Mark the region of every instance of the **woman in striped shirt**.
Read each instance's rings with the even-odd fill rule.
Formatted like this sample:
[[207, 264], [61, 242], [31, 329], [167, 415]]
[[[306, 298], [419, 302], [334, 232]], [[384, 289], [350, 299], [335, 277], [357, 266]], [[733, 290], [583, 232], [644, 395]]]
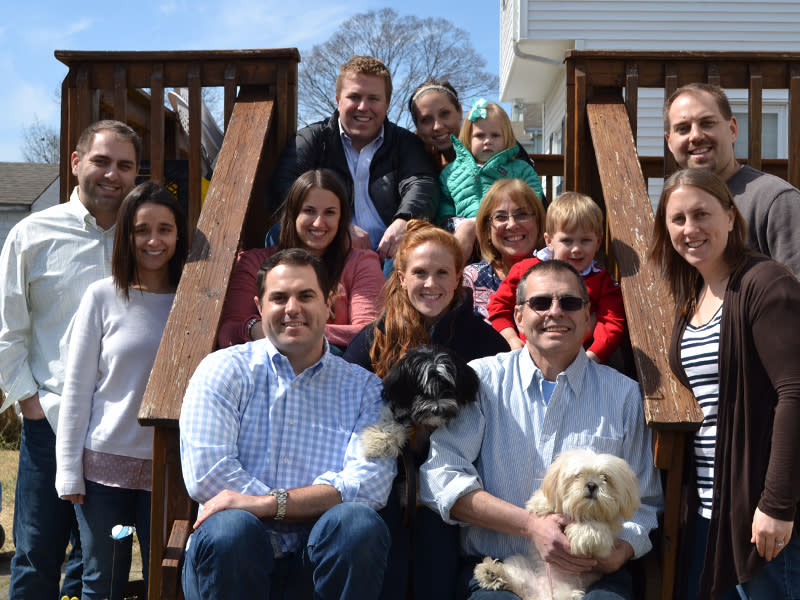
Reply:
[[666, 277], [678, 311], [670, 351], [670, 364], [677, 377], [694, 392], [705, 418], [689, 452], [689, 518], [684, 531], [685, 598], [762, 599], [791, 598], [800, 585], [800, 572], [791, 566], [800, 563], [800, 540], [796, 535], [800, 501], [800, 365], [800, 310], [800, 283], [785, 266], [746, 248], [746, 226], [726, 185], [709, 169], [687, 169], [673, 174], [665, 184], [655, 218], [650, 257]]

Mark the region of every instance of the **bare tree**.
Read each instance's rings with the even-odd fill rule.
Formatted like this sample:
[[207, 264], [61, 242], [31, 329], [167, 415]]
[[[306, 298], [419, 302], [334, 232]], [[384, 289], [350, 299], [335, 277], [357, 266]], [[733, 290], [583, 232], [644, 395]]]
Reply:
[[299, 115], [301, 123], [307, 124], [330, 115], [336, 109], [335, 96], [335, 82], [340, 66], [354, 55], [368, 55], [381, 59], [392, 73], [393, 91], [389, 114], [390, 121], [410, 127], [411, 121], [407, 108], [407, 101], [412, 91], [429, 76], [449, 80], [458, 91], [461, 101], [468, 103], [472, 97], [496, 92], [499, 84], [497, 76], [485, 70], [486, 62], [473, 48], [468, 33], [443, 18], [421, 18], [414, 16], [401, 16], [390, 7], [358, 14], [345, 21], [327, 41], [302, 54], [298, 81]]
[[60, 155], [60, 136], [57, 129], [40, 121], [37, 115], [34, 115], [34, 120], [33, 124], [23, 127], [23, 141], [21, 150], [26, 161], [38, 163], [59, 163]]

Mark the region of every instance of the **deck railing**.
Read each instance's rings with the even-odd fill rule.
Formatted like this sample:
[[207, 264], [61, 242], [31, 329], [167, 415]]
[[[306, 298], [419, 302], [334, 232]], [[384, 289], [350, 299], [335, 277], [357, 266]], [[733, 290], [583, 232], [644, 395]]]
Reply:
[[[63, 199], [75, 183], [68, 159], [82, 130], [96, 119], [113, 118], [129, 123], [144, 137], [143, 159], [149, 160], [152, 179], [164, 182], [164, 159], [186, 158], [188, 162], [188, 212], [194, 239], [138, 416], [141, 424], [154, 426], [153, 491], [152, 499], [149, 598], [171, 598], [181, 595], [174, 549], [181, 549], [189, 527], [173, 527], [175, 522], [191, 523], [195, 506], [185, 491], [180, 468], [177, 422], [186, 383], [201, 359], [214, 349], [220, 316], [237, 249], [261, 242], [270, 223], [264, 208], [266, 180], [280, 151], [296, 129], [298, 51], [292, 49], [185, 52], [56, 52], [56, 57], [71, 68], [62, 85], [61, 190]], [[225, 137], [201, 212], [201, 109], [202, 87], [223, 87]], [[189, 92], [189, 144], [180, 140], [171, 110], [165, 107], [164, 92], [168, 88], [187, 87]]]
[[[607, 219], [607, 249], [609, 261], [619, 276], [636, 367], [643, 394], [645, 417], [654, 431], [654, 463], [665, 472], [665, 508], [661, 550], [661, 599], [673, 598], [679, 537], [680, 492], [686, 437], [702, 423], [702, 414], [692, 394], [678, 383], [668, 368], [667, 351], [675, 309], [662, 279], [647, 262], [646, 255], [652, 229], [653, 216], [644, 177], [664, 177], [677, 168], [667, 149], [662, 157], [639, 157], [636, 152], [637, 95], [642, 88], [662, 88], [666, 97], [681, 86], [694, 82], [707, 82], [728, 89], [748, 89], [748, 163], [800, 185], [800, 53], [573, 51], [566, 54], [567, 117], [564, 162], [565, 189], [587, 193], [604, 206]], [[767, 89], [787, 90], [789, 99], [788, 160], [762, 159], [762, 92]]]
[[[263, 208], [265, 181], [286, 141], [294, 134], [297, 110], [297, 51], [292, 49], [191, 52], [56, 52], [56, 57], [71, 68], [62, 86], [61, 189], [63, 199], [75, 183], [68, 160], [80, 133], [91, 121], [113, 117], [131, 124], [143, 137], [153, 179], [164, 181], [164, 159], [187, 158], [189, 211], [192, 229], [197, 224], [190, 257], [181, 282], [139, 416], [142, 423], [155, 426], [150, 598], [173, 597], [178, 587], [176, 558], [166, 544], [172, 533], [173, 550], [181, 548], [194, 510], [181, 481], [176, 423], [185, 385], [201, 358], [213, 348], [222, 306], [237, 247], [258, 245], [269, 222]], [[677, 512], [684, 434], [696, 427], [701, 417], [691, 395], [673, 379], [666, 364], [666, 346], [674, 310], [657, 275], [648, 269], [644, 255], [653, 218], [643, 177], [659, 177], [675, 168], [671, 158], [636, 155], [637, 92], [644, 87], [662, 88], [667, 93], [686, 83], [699, 80], [749, 90], [749, 163], [800, 184], [800, 55], [792, 54], [697, 53], [570, 51], [567, 56], [567, 117], [564, 155], [535, 155], [540, 176], [563, 176], [565, 189], [585, 192], [603, 204], [608, 219], [608, 258], [620, 277], [637, 368], [644, 395], [646, 418], [656, 433], [655, 464], [667, 471], [661, 598], [672, 598], [677, 537]], [[223, 87], [225, 139], [201, 214], [200, 185], [200, 100], [203, 86]], [[761, 156], [761, 98], [764, 89], [789, 90], [789, 159], [768, 161]], [[172, 112], [164, 104], [164, 91], [171, 86], [189, 88], [189, 140], [181, 140]]]

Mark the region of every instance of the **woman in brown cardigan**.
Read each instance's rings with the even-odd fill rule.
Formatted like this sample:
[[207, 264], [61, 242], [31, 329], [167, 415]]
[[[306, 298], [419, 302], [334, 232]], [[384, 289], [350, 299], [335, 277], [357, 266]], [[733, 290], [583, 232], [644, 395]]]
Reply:
[[797, 536], [800, 483], [800, 284], [786, 266], [746, 249], [746, 226], [724, 182], [707, 169], [691, 169], [677, 172], [667, 180], [656, 212], [650, 257], [666, 277], [678, 310], [670, 351], [670, 364], [675, 374], [696, 395], [705, 417], [688, 453], [685, 542], [688, 551], [684, 553], [688, 587], [680, 598], [792, 599], [800, 587], [800, 540]]

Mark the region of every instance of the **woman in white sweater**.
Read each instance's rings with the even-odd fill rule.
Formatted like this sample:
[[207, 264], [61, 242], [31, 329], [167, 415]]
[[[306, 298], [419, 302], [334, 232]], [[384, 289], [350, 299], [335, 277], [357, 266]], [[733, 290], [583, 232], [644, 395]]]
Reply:
[[74, 502], [83, 546], [83, 599], [121, 598], [130, 568], [132, 543], [130, 537], [116, 543], [110, 536], [114, 524], [136, 526], [147, 580], [153, 432], [137, 423], [137, 415], [173, 299], [186, 254], [187, 241], [184, 211], [171, 193], [151, 181], [134, 188], [123, 201], [118, 214], [112, 257], [112, 277], [95, 282], [86, 291], [68, 333], [68, 352], [56, 444], [57, 467], [56, 490], [61, 497]]

